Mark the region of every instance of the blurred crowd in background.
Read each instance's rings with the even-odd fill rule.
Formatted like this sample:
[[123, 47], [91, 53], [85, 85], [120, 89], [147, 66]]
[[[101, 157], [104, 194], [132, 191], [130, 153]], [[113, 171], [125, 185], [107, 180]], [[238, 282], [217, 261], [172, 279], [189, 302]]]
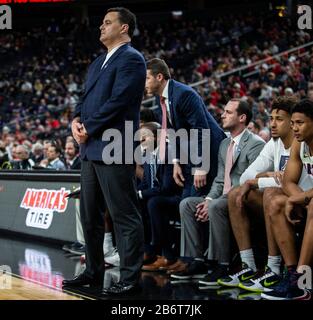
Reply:
[[[200, 82], [195, 88], [201, 95], [207, 107], [219, 123], [225, 105], [230, 98], [241, 98], [247, 100], [253, 112], [253, 118], [248, 128], [266, 141], [270, 140], [269, 117], [272, 102], [277, 96], [294, 94], [300, 98], [307, 97], [313, 100], [313, 51], [311, 46], [305, 46], [291, 53], [275, 56], [280, 53], [295, 47], [302, 46], [310, 42], [312, 37], [310, 33], [292, 27], [292, 21], [286, 17], [281, 18], [271, 13], [259, 14], [246, 13], [237, 15], [201, 20], [190, 19], [174, 20], [170, 19], [166, 24], [140, 21], [132, 42], [134, 47], [141, 51], [147, 60], [156, 57], [164, 59], [171, 68], [172, 77], [177, 80], [189, 84]], [[0, 169], [20, 169], [47, 168], [60, 170], [69, 169], [79, 169], [78, 164], [73, 165], [78, 155], [78, 147], [71, 137], [70, 123], [74, 108], [82, 93], [87, 68], [91, 61], [105, 50], [100, 44], [98, 26], [93, 26], [88, 21], [80, 22], [73, 18], [59, 20], [55, 18], [44, 26], [0, 35]], [[151, 121], [152, 113], [146, 110], [154, 104], [142, 103], [142, 120]], [[245, 66], [250, 66], [239, 71], [235, 69]], [[146, 96], [143, 101], [150, 97]], [[263, 62], [255, 65], [259, 61]]]

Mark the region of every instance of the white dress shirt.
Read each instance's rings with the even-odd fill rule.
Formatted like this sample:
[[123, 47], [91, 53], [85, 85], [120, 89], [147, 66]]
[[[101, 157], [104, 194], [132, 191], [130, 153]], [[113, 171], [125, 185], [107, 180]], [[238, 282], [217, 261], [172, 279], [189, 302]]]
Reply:
[[235, 153], [240, 150], [238, 150], [238, 149], [240, 142], [240, 141], [242, 137], [246, 131], [248, 129], [244, 129], [240, 134], [233, 138], [231, 138], [232, 140], [230, 141], [234, 141], [233, 156], [234, 158]]
[[165, 102], [167, 110], [167, 115], [170, 123], [172, 124], [171, 113], [170, 114], [169, 98], [169, 91], [168, 93], [169, 85], [169, 81], [167, 81], [166, 85], [162, 93], [162, 97], [165, 98]]
[[119, 48], [125, 44], [126, 43], [123, 43], [115, 47], [110, 51], [108, 52], [104, 61], [101, 67], [101, 70], [105, 65], [106, 63], [110, 58]]

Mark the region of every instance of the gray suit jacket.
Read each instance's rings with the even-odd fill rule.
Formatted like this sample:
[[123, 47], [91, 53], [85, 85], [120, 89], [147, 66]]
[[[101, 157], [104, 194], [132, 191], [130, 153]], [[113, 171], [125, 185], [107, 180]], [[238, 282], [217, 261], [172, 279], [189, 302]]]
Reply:
[[[240, 177], [246, 169], [256, 158], [264, 147], [265, 143], [260, 137], [252, 133], [247, 129], [241, 138], [237, 149], [234, 156], [234, 163], [231, 170], [230, 174], [232, 186], [238, 186]], [[215, 178], [209, 193], [207, 196], [213, 199], [220, 197], [223, 193], [226, 155], [228, 147], [231, 141], [230, 136], [222, 141], [219, 148], [218, 161], [218, 172], [216, 178]]]

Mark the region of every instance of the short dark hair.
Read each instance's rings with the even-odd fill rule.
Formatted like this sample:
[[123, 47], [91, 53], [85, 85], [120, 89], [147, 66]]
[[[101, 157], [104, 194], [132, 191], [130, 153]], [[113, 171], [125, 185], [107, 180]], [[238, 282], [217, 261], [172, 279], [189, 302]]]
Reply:
[[260, 125], [256, 122], [257, 121], [252, 120], [249, 122], [253, 123], [254, 126], [259, 132], [261, 129]]
[[164, 76], [165, 80], [169, 80], [171, 77], [170, 71], [168, 66], [164, 60], [162, 59], [156, 58], [154, 58], [146, 62], [147, 68], [148, 71], [149, 69], [154, 77], [158, 75], [157, 74], [161, 73]]
[[51, 146], [49, 146], [54, 148], [56, 153], [61, 154], [62, 150], [60, 146], [56, 144], [51, 144]]
[[294, 107], [299, 101], [296, 96], [279, 96], [281, 97], [277, 97], [273, 102], [272, 106], [272, 110], [278, 109], [277, 110], [277, 111], [282, 110], [286, 112], [287, 112], [290, 116]]
[[292, 111], [292, 115], [294, 113], [302, 113], [306, 116], [312, 119], [313, 121], [313, 103], [311, 100], [307, 99], [303, 99], [295, 105]]
[[156, 120], [155, 114], [154, 114], [153, 110], [147, 107], [142, 107], [142, 109], [140, 111], [140, 121], [143, 123], [152, 122]]
[[132, 37], [135, 29], [136, 27], [136, 17], [129, 9], [122, 7], [115, 7], [113, 8], [109, 8], [107, 11], [107, 13], [112, 12], [117, 12], [119, 17], [119, 20], [121, 24], [126, 24], [129, 26], [128, 33], [129, 36]]
[[238, 115], [242, 115], [245, 114], [246, 116], [246, 122], [245, 120], [246, 127], [249, 124], [252, 118], [252, 113], [251, 109], [249, 105], [246, 101], [239, 99], [233, 98], [235, 99], [231, 99], [231, 101], [238, 101], [239, 103], [237, 109], [237, 113]]

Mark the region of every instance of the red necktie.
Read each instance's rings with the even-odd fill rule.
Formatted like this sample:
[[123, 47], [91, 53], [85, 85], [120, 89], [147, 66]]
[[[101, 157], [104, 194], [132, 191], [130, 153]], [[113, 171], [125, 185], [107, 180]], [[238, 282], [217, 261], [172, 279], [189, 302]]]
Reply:
[[163, 162], [165, 158], [166, 141], [167, 129], [167, 110], [165, 102], [165, 98], [161, 96], [160, 98], [160, 102], [162, 110], [162, 123], [160, 139], [160, 158], [161, 162]]
[[224, 185], [223, 194], [227, 194], [231, 188], [231, 183], [230, 172], [233, 165], [233, 156], [234, 140], [231, 140], [227, 150], [225, 167], [224, 180]]

